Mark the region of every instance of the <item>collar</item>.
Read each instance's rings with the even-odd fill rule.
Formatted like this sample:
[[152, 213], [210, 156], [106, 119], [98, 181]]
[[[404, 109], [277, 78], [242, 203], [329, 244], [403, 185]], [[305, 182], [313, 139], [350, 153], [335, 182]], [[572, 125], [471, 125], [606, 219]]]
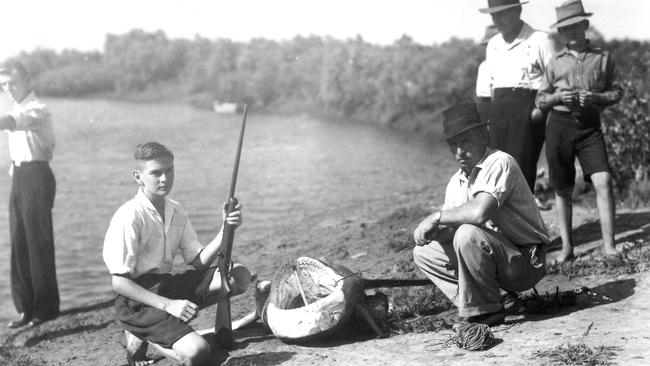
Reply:
[[457, 173], [460, 181], [462, 182], [460, 183], [467, 183], [471, 177], [475, 177], [481, 169], [483, 169], [486, 160], [492, 153], [496, 151], [497, 150], [487, 147], [486, 146], [486, 151], [483, 156], [471, 171], [470, 176], [465, 175], [461, 168], [459, 169]]
[[[142, 206], [153, 213], [155, 217], [161, 217], [155, 207], [148, 197], [144, 193], [143, 189], [139, 188], [135, 198]], [[166, 228], [171, 221], [175, 210], [175, 208], [171, 201], [168, 197], [164, 197], [164, 205], [165, 226]]]
[[501, 43], [509, 49], [511, 49], [515, 47], [527, 39], [533, 34], [535, 30], [529, 25], [525, 22], [523, 22], [523, 25], [519, 33], [515, 39], [511, 43], [507, 43], [503, 37], [503, 35], [499, 33], [497, 36]]
[[34, 101], [37, 100], [35, 94], [36, 93], [32, 90], [19, 102], [15, 101], [12, 97], [11, 99], [16, 105], [24, 107], [25, 106], [29, 103]]
[[[588, 40], [587, 39], [587, 44], [585, 48], [582, 50], [578, 52], [578, 54], [582, 54], [590, 52], [593, 53], [598, 53], [602, 51], [602, 49], [598, 47], [593, 46], [593, 44]], [[558, 52], [556, 57], [558, 58], [562, 56], [572, 55], [570, 51], [566, 45], [562, 50]]]

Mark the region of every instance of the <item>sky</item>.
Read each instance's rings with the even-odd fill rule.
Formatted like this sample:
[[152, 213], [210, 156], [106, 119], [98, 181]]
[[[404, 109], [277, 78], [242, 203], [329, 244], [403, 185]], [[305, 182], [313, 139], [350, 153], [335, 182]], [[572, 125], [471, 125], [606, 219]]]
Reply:
[[[480, 40], [487, 25], [491, 24], [491, 16], [479, 13], [477, 9], [487, 7], [487, 0], [213, 0], [13, 0], [2, 4], [0, 59], [38, 48], [60, 50], [71, 48], [82, 51], [101, 50], [107, 33], [122, 34], [136, 28], [151, 31], [163, 30], [169, 38], [193, 38], [198, 35], [209, 39], [226, 38], [238, 41], [247, 41], [253, 38], [289, 40], [298, 35], [305, 36], [314, 35], [345, 39], [361, 36], [366, 41], [378, 44], [390, 44], [405, 34], [422, 44], [441, 43], [453, 37]], [[586, 11], [595, 13], [590, 21], [606, 38], [650, 40], [650, 0], [582, 0]], [[555, 8], [564, 0], [532, 0], [523, 6], [522, 18], [538, 29], [547, 30], [555, 20]]]

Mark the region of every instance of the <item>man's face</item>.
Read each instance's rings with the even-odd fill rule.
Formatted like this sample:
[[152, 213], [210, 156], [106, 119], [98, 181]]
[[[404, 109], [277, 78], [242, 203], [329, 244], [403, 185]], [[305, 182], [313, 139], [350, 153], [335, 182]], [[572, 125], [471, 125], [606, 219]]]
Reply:
[[473, 128], [459, 135], [447, 140], [448, 145], [452, 154], [459, 164], [460, 168], [468, 175], [484, 155], [486, 150], [486, 134], [479, 128]]
[[566, 43], [570, 46], [580, 44], [586, 39], [586, 31], [588, 27], [587, 21], [583, 21], [581, 22], [558, 28], [558, 33], [565, 39]]
[[139, 169], [134, 170], [133, 174], [136, 181], [141, 185], [146, 196], [153, 201], [157, 200], [169, 194], [172, 189], [174, 181], [174, 167], [172, 157], [164, 157], [138, 162]]
[[26, 97], [30, 90], [27, 82], [16, 70], [12, 70], [9, 74], [0, 74], [0, 84], [5, 92], [16, 102], [20, 102]]
[[491, 14], [493, 23], [497, 29], [501, 34], [506, 35], [512, 33], [516, 27], [519, 23], [520, 19], [521, 9], [520, 7], [514, 7], [508, 9]]

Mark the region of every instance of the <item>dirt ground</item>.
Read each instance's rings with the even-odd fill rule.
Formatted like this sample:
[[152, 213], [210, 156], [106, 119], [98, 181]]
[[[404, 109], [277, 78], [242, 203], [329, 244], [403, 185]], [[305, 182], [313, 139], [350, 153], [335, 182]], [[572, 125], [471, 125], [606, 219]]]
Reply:
[[[259, 322], [235, 333], [236, 342], [234, 351], [215, 350], [211, 364], [238, 365], [346, 365], [357, 364], [380, 365], [537, 365], [552, 364], [550, 360], [535, 355], [560, 346], [583, 343], [590, 347], [608, 350], [610, 363], [624, 365], [650, 365], [650, 273], [642, 266], [637, 266], [638, 271], [590, 272], [579, 275], [558, 271], [545, 277], [536, 287], [540, 295], [574, 294], [574, 303], [546, 312], [507, 316], [505, 324], [492, 329], [497, 342], [486, 351], [465, 351], [448, 342], [454, 334], [452, 330], [418, 333], [395, 334], [379, 339], [365, 324], [356, 324], [327, 339], [306, 345], [285, 344], [272, 336]], [[425, 207], [403, 207], [383, 210], [389, 215], [377, 215], [378, 211], [355, 213], [339, 220], [315, 220], [299, 229], [287, 229], [239, 249], [239, 255], [251, 259], [248, 264], [255, 269], [260, 278], [270, 278], [275, 268], [286, 259], [306, 255], [344, 265], [355, 271], [361, 270], [365, 278], [423, 278], [413, 267], [409, 251], [400, 252], [408, 243], [413, 228], [426, 212]], [[0, 358], [6, 358], [4, 365], [126, 365], [123, 334], [113, 319], [110, 298], [84, 307], [64, 310], [62, 316], [37, 328], [14, 331], [4, 342]], [[599, 259], [600, 232], [595, 207], [579, 204], [575, 209], [574, 224], [577, 243], [578, 262]], [[650, 210], [618, 210], [617, 215], [617, 244], [624, 249], [632, 243], [650, 243]], [[233, 301], [234, 319], [255, 309], [252, 295], [247, 294]], [[198, 329], [212, 326], [214, 308], [206, 308], [192, 324]], [[556, 234], [555, 214], [553, 210], [542, 212], [551, 232]], [[172, 365], [168, 360], [157, 357], [156, 365]], [[441, 315], [453, 318], [453, 309]], [[586, 287], [590, 290], [575, 294], [575, 290]], [[554, 259], [555, 251], [550, 253], [548, 260]]]

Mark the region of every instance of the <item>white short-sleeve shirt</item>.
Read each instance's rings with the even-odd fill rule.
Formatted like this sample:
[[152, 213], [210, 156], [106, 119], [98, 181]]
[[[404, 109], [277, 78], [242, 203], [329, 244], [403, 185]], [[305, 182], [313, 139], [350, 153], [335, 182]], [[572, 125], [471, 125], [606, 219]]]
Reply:
[[53, 152], [55, 145], [55, 137], [51, 115], [47, 107], [35, 96], [34, 92], [30, 92], [20, 103], [13, 102], [8, 106], [2, 106], [10, 108], [6, 113], [12, 116], [16, 124], [14, 129], [7, 132], [10, 157], [14, 164], [19, 165], [24, 162], [41, 161], [51, 161], [53, 156]]
[[129, 274], [134, 278], [146, 273], [168, 273], [172, 270], [174, 257], [180, 252], [186, 264], [190, 264], [205, 247], [199, 241], [186, 213], [178, 202], [165, 197], [164, 210], [165, 222], [141, 189], [140, 189], [135, 197], [120, 207], [113, 216], [106, 234], [103, 249], [103, 259], [111, 274]]
[[513, 88], [518, 87], [539, 90], [546, 66], [555, 52], [553, 43], [547, 33], [534, 29], [525, 22], [517, 38], [510, 43], [506, 42], [501, 34], [497, 34], [488, 41], [486, 52], [486, 60], [489, 65], [489, 71], [493, 89], [500, 88]]
[[495, 149], [488, 149], [484, 157], [475, 167], [468, 178], [461, 169], [453, 175], [447, 186], [443, 210], [454, 208], [462, 205], [472, 200], [479, 193], [484, 192], [493, 196], [498, 204], [498, 208], [485, 226], [500, 232], [515, 244], [524, 246], [532, 244], [549, 243], [548, 232], [537, 207], [532, 194], [519, 167], [513, 157], [506, 153]]

